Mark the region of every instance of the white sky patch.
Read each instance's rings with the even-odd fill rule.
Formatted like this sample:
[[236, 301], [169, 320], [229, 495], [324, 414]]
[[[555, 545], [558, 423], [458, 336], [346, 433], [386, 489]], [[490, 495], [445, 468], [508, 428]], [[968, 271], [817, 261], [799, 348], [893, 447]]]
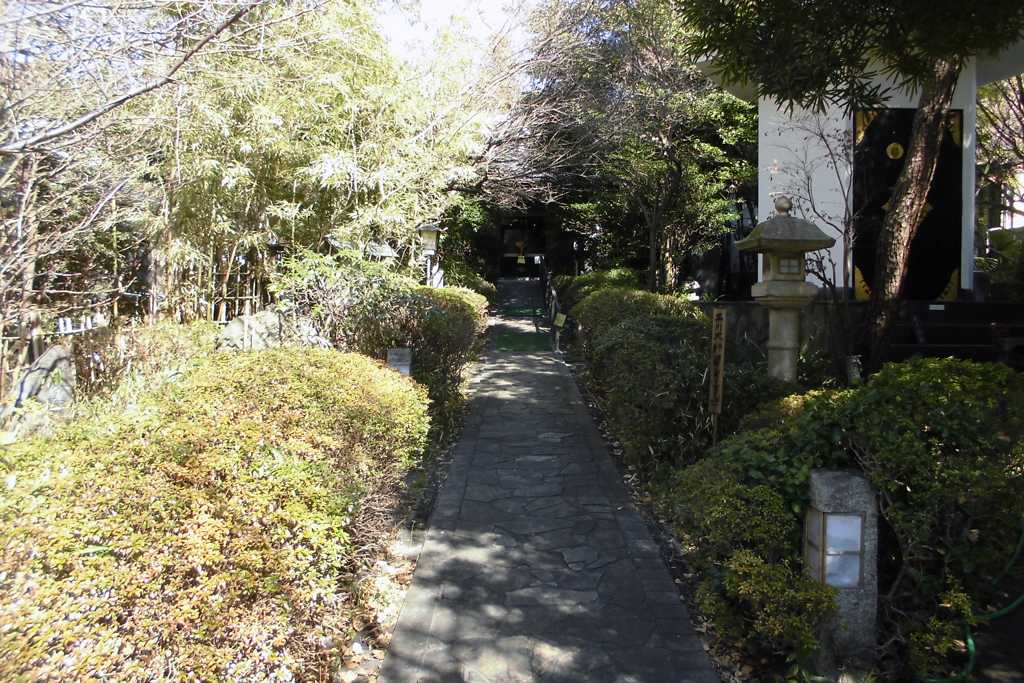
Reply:
[[[517, 46], [525, 44], [526, 34], [523, 25], [527, 11], [514, 9], [512, 5], [501, 0], [429, 0], [406, 2], [399, 0], [381, 0], [378, 6], [377, 17], [383, 32], [397, 55], [410, 62], [422, 62], [431, 53], [431, 46], [439, 31], [453, 26], [465, 32], [478, 46], [480, 50], [486, 49], [491, 36], [498, 33], [509, 32]], [[536, 0], [524, 0], [519, 6], [526, 8], [533, 5]]]

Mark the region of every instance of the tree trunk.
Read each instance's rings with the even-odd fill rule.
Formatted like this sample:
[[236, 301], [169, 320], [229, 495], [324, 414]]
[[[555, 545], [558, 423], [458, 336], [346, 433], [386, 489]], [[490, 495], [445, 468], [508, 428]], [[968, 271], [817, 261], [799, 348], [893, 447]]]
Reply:
[[657, 283], [657, 273], [659, 264], [658, 249], [660, 240], [658, 234], [657, 224], [655, 220], [649, 220], [648, 224], [649, 232], [649, 238], [650, 258], [647, 289], [652, 292], [656, 291]]
[[862, 343], [866, 362], [865, 371], [870, 374], [878, 370], [887, 351], [898, 312], [911, 242], [923, 215], [927, 196], [937, 164], [942, 133], [961, 67], [955, 62], [939, 59], [935, 65], [935, 79], [931, 87], [923, 92], [914, 121], [907, 158], [893, 191], [876, 247], [876, 280], [872, 289]]

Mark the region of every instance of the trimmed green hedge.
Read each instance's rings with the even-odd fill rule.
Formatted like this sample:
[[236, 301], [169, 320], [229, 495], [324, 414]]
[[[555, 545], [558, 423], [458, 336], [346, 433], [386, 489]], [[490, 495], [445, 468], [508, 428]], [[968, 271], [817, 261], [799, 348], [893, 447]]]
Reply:
[[443, 412], [458, 400], [463, 367], [481, 350], [480, 334], [486, 328], [488, 303], [485, 297], [465, 288], [438, 288], [419, 286], [411, 280], [391, 272], [379, 264], [363, 261], [347, 251], [331, 256], [308, 253], [286, 260], [275, 287], [283, 301], [314, 317], [326, 337], [337, 347], [355, 351], [385, 361], [389, 348], [413, 348], [413, 377], [427, 386], [433, 406]]
[[624, 321], [655, 316], [674, 316], [703, 321], [704, 326], [709, 326], [707, 317], [696, 307], [686, 301], [633, 288], [612, 287], [598, 290], [581, 301], [573, 310], [572, 316], [577, 324], [576, 341], [583, 356], [589, 361], [594, 359], [595, 348], [599, 339], [617, 325]]
[[84, 680], [98, 676], [112, 680], [325, 680], [339, 663], [337, 655], [318, 646], [321, 636], [341, 639], [351, 628], [350, 612], [357, 606], [349, 592], [359, 548], [379, 542], [362, 503], [395, 487], [424, 446], [428, 423], [424, 389], [367, 357], [324, 350], [285, 349], [212, 357], [139, 402], [132, 411], [101, 412], [70, 423], [53, 435], [4, 446], [0, 466], [6, 485], [0, 497], [0, 673], [2, 680]]
[[595, 271], [574, 277], [567, 281], [563, 280], [557, 280], [556, 285], [563, 312], [571, 312], [574, 307], [596, 291], [609, 288], [636, 288], [640, 283], [640, 277], [636, 271], [622, 268], [607, 270]]
[[[990, 582], [1001, 573], [1020, 538], [1024, 504], [1024, 377], [1004, 366], [943, 359], [920, 359], [886, 366], [862, 386], [842, 391], [823, 391], [784, 400], [750, 418], [752, 428], [770, 422], [764, 429], [744, 432], [722, 443], [709, 459], [676, 474], [662, 498], [663, 510], [692, 541], [691, 556], [706, 569], [703, 592], [720, 618], [749, 627], [757, 619], [755, 610], [788, 605], [792, 595], [765, 596], [759, 607], [750, 604], [740, 589], [731, 590], [723, 578], [741, 549], [765, 560], [799, 566], [801, 533], [807, 502], [809, 469], [858, 466], [868, 474], [879, 495], [884, 528], [880, 536], [879, 640], [887, 645], [883, 666], [887, 677], [943, 673], [961, 619], [974, 620], [974, 610], [994, 607]], [[790, 645], [803, 652], [809, 641], [802, 637]], [[758, 493], [767, 486], [777, 494], [778, 501]], [[761, 527], [780, 514], [789, 520]]]
[[[643, 301], [668, 301], [683, 315], [627, 318], [597, 337], [591, 370], [606, 392], [608, 416], [614, 431], [622, 443], [627, 462], [648, 473], [681, 467], [704, 458], [713, 443], [714, 427], [708, 404], [710, 384], [710, 320], [688, 302], [644, 293]], [[726, 362], [724, 381], [725, 406], [719, 418], [718, 433], [721, 439], [734, 432], [743, 416], [763, 402], [792, 393], [796, 388], [791, 384], [770, 378], [760, 369]], [[606, 290], [590, 296], [584, 306], [599, 298], [604, 298], [620, 290]]]
[[462, 370], [482, 349], [482, 335], [488, 323], [486, 298], [468, 289], [419, 287], [413, 291], [420, 299], [412, 328], [406, 331], [404, 343], [413, 349], [412, 376], [427, 387], [429, 398], [439, 404], [446, 404], [461, 397]]

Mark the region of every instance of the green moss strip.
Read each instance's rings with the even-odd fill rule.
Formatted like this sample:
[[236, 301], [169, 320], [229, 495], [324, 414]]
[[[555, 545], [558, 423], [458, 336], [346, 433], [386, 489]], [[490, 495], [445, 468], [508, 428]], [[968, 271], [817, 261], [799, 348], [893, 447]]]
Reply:
[[509, 318], [543, 316], [545, 311], [538, 307], [516, 307], [514, 308], [502, 309], [500, 313], [500, 317]]
[[514, 334], [501, 334], [498, 339], [496, 351], [551, 351], [551, 343], [548, 333], [516, 333]]

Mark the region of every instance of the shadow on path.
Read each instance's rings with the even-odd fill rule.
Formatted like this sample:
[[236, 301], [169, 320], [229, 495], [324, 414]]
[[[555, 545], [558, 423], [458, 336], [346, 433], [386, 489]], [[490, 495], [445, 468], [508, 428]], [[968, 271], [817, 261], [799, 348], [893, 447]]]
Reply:
[[718, 683], [718, 677], [693, 628], [674, 584], [647, 529], [629, 497], [567, 369], [549, 353], [492, 353], [473, 398], [470, 416], [439, 499], [406, 601], [378, 678], [381, 683], [446, 682], [669, 682]]

